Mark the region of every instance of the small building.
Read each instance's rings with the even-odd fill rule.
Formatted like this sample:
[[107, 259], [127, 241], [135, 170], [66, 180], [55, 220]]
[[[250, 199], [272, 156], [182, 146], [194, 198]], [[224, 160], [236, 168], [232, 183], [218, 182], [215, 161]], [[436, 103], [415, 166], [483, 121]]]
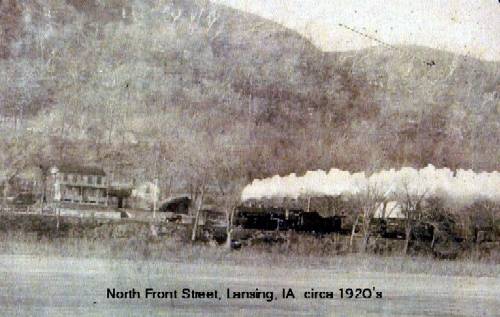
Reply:
[[85, 204], [106, 205], [109, 198], [107, 187], [107, 182], [106, 175], [103, 169], [96, 167], [62, 164], [53, 164], [55, 165], [42, 166], [42, 170], [45, 177], [45, 187], [44, 200], [47, 202], [61, 202]]
[[177, 214], [188, 214], [191, 203], [192, 202], [190, 198], [186, 196], [178, 196], [176, 197], [172, 197], [164, 201], [160, 204], [159, 211], [162, 212], [171, 212]]
[[153, 210], [154, 202], [159, 203], [160, 191], [158, 186], [151, 182], [143, 182], [145, 183], [138, 184], [132, 189], [131, 194], [131, 198], [130, 196], [132, 206], [137, 209], [148, 210]]
[[132, 193], [132, 187], [121, 186], [117, 186], [115, 185], [108, 188], [108, 205], [115, 206], [118, 208], [130, 208], [131, 206], [130, 198]]
[[387, 202], [379, 205], [374, 214], [374, 218], [387, 219], [405, 219], [405, 214], [404, 214], [400, 204], [396, 201], [389, 201]]
[[226, 225], [226, 213], [221, 210], [214, 205], [208, 204], [203, 204], [200, 210], [200, 215], [199, 224], [203, 226]]

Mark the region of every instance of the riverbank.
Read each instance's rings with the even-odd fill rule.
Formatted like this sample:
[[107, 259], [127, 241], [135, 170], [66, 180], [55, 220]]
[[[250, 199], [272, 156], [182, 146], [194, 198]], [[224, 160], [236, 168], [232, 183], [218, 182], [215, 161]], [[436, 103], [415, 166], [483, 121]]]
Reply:
[[[85, 315], [148, 315], [205, 316], [210, 315], [227, 316], [257, 314], [264, 316], [310, 316], [336, 315], [355, 316], [445, 316], [495, 316], [499, 306], [500, 290], [494, 286], [500, 284], [499, 277], [443, 276], [422, 273], [372, 272], [368, 261], [362, 260], [351, 271], [359, 268], [359, 272], [338, 272], [357, 262], [338, 262], [337, 266], [325, 268], [305, 266], [301, 267], [289, 267], [287, 262], [276, 265], [257, 265], [251, 262], [236, 265], [227, 263], [152, 261], [40, 256], [32, 255], [4, 255], [0, 256], [0, 315], [37, 315], [66, 316], [70, 314]], [[107, 298], [107, 288], [124, 291], [134, 289], [143, 293], [148, 288], [158, 290], [218, 290], [221, 300], [165, 299], [117, 299]], [[260, 299], [229, 299], [224, 296], [228, 288], [235, 291], [246, 291], [259, 290], [273, 293], [276, 299], [271, 302]], [[370, 288], [382, 293], [382, 298], [362, 299], [352, 299], [340, 298], [339, 288]], [[333, 299], [305, 298], [304, 293], [313, 291], [330, 291], [336, 295]], [[280, 297], [283, 289], [293, 289], [296, 299], [284, 299]]]
[[441, 260], [429, 255], [416, 255], [402, 256], [400, 251], [402, 241], [380, 240], [385, 252], [380, 253], [370, 252], [364, 253], [347, 251], [348, 237], [337, 235], [318, 236], [302, 234], [293, 234], [282, 241], [267, 241], [261, 238], [260, 243], [252, 243], [237, 250], [229, 250], [224, 244], [220, 245], [211, 240], [191, 242], [190, 237], [190, 229], [184, 225], [168, 224], [160, 234], [151, 228], [151, 224], [140, 222], [107, 222], [67, 218], [61, 221], [57, 230], [54, 218], [32, 217], [17, 217], [0, 216], [0, 254], [9, 255], [26, 255], [40, 257], [58, 257], [88, 259], [104, 259], [142, 261], [165, 261], [181, 263], [203, 263], [225, 265], [279, 266], [294, 268], [327, 268], [339, 273], [368, 272], [422, 274], [454, 276], [500, 276], [500, 263], [498, 259], [498, 248], [493, 249], [494, 253], [487, 256], [477, 256], [473, 254], [452, 260]]

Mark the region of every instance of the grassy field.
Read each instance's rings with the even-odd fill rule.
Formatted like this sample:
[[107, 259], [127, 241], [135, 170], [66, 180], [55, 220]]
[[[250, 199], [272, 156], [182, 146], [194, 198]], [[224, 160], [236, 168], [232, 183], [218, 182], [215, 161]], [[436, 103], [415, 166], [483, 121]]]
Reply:
[[[171, 225], [163, 236], [153, 236], [148, 223], [134, 222], [103, 222], [72, 219], [62, 219], [57, 230], [55, 218], [7, 216], [1, 215], [0, 223], [0, 315], [35, 315], [58, 316], [76, 315], [223, 316], [244, 316], [256, 314], [260, 316], [330, 316], [334, 315], [357, 316], [469, 316], [473, 315], [494, 316], [499, 308], [500, 263], [493, 257], [464, 257], [454, 260], [439, 260], [429, 256], [402, 256], [395, 252], [385, 255], [370, 252], [365, 254], [346, 252], [346, 237], [335, 235], [321, 238], [304, 235], [293, 235], [289, 242], [257, 243], [234, 250], [209, 242], [190, 242], [188, 227]], [[227, 288], [241, 290], [268, 290], [280, 295], [282, 288], [292, 288], [299, 297], [293, 300], [278, 299], [269, 303], [262, 300], [237, 300], [224, 298], [217, 300], [119, 300], [106, 298], [106, 288], [145, 290], [150, 287], [159, 290], [182, 289], [187, 288], [199, 290], [218, 290], [223, 294]], [[383, 292], [383, 300], [342, 300], [337, 296], [335, 300], [305, 299], [301, 294], [312, 289], [337, 291], [346, 287], [358, 288], [373, 287]]]

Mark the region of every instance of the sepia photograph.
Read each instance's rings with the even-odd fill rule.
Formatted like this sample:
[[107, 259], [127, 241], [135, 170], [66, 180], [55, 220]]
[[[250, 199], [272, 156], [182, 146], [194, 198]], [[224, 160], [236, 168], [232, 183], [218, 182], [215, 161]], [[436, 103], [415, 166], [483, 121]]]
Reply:
[[392, 0], [0, 0], [0, 316], [498, 316], [500, 307], [500, 2], [496, 0]]

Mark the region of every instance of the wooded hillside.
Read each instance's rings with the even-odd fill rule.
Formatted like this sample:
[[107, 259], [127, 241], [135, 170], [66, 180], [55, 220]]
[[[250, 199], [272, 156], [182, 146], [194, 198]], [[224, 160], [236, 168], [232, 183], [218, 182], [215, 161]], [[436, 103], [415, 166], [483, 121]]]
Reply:
[[48, 159], [59, 159], [104, 165], [107, 170], [120, 171], [127, 177], [151, 179], [158, 172], [162, 186], [187, 187], [206, 182], [224, 191], [254, 178], [317, 169], [373, 170], [404, 166], [420, 167], [430, 164], [441, 167], [487, 170], [500, 170], [500, 77], [499, 64], [420, 47], [376, 48], [353, 52], [327, 53], [319, 51], [306, 39], [294, 32], [258, 17], [202, 1], [184, 0], [134, 1], [32, 0], [22, 1], [1, 1], [0, 64], [0, 153], [0, 170], [15, 171]]

